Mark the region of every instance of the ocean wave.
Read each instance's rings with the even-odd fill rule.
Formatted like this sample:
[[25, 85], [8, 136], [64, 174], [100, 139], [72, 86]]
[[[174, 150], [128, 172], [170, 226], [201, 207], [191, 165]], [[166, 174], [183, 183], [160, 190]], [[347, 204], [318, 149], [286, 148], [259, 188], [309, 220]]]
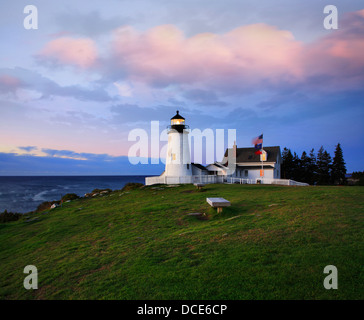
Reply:
[[43, 191], [37, 194], [33, 197], [33, 201], [45, 201], [48, 200], [44, 197], [43, 196], [48, 193], [48, 190], [44, 191]]
[[70, 185], [57, 185], [60, 187], [66, 190], [71, 189], [76, 189], [81, 186], [78, 184], [72, 184]]
[[64, 177], [40, 177], [0, 177], [0, 189], [1, 193], [0, 202], [0, 213], [7, 209], [8, 211], [25, 213], [34, 210], [39, 203], [46, 201], [58, 200], [67, 193], [75, 193], [81, 196], [92, 191], [96, 188], [100, 189], [107, 188], [114, 190], [119, 190], [128, 182], [145, 182], [145, 176], [132, 177], [128, 176], [113, 176], [104, 177], [96, 176], [74, 177], [70, 176]]

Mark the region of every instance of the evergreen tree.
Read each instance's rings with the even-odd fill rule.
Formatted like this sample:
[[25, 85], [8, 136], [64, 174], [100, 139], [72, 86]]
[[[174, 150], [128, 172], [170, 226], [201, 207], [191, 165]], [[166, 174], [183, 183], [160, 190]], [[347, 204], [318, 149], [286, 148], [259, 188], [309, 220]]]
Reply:
[[282, 155], [282, 164], [281, 168], [282, 176], [284, 179], [290, 179], [292, 178], [293, 166], [293, 156], [290, 149], [287, 149], [286, 146], [283, 150]]
[[308, 173], [308, 179], [307, 183], [313, 185], [317, 183], [317, 161], [316, 156], [314, 152], [314, 149], [311, 149], [309, 156]]
[[336, 147], [334, 156], [333, 160], [331, 178], [331, 182], [334, 184], [345, 184], [346, 182], [346, 176], [345, 178], [346, 172], [346, 165], [344, 161], [343, 154], [340, 143], [338, 143]]
[[329, 153], [321, 146], [321, 147], [318, 152], [317, 157], [317, 169], [318, 179], [317, 183], [321, 185], [325, 185], [330, 184], [331, 163], [331, 157]]
[[292, 163], [292, 168], [291, 179], [295, 180], [296, 181], [300, 181], [301, 179], [302, 174], [301, 169], [301, 165], [300, 160], [295, 151], [294, 153]]
[[302, 155], [301, 155], [299, 172], [300, 172], [299, 176], [300, 176], [298, 181], [303, 182], [309, 183], [310, 185], [310, 174], [309, 169], [310, 163], [310, 159], [305, 151], [303, 151]]

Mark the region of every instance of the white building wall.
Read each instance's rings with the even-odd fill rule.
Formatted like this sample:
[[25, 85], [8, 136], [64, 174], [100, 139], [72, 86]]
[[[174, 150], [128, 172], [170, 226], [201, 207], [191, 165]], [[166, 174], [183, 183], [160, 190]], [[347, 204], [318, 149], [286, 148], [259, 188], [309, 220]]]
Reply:
[[190, 154], [188, 136], [188, 132], [180, 133], [172, 129], [168, 134], [168, 142], [166, 162], [165, 171], [165, 175], [168, 176], [178, 177], [183, 176], [188, 176], [192, 175], [192, 167], [191, 165]]
[[198, 167], [192, 165], [192, 175], [207, 175], [208, 173], [208, 171], [199, 169]]
[[[238, 168], [233, 176], [238, 178], [247, 179], [252, 179], [261, 178], [260, 175], [260, 169], [239, 168]], [[268, 169], [264, 169], [264, 178], [271, 179], [277, 178], [276, 174], [276, 170], [275, 170], [272, 168]], [[245, 174], [246, 169], [248, 171], [248, 175]]]
[[[256, 169], [252, 170], [249, 170], [248, 173], [248, 179], [252, 179], [261, 178], [260, 175], [260, 170]], [[264, 178], [271, 179], [275, 178], [274, 177], [274, 172], [273, 168], [271, 169], [264, 169]]]

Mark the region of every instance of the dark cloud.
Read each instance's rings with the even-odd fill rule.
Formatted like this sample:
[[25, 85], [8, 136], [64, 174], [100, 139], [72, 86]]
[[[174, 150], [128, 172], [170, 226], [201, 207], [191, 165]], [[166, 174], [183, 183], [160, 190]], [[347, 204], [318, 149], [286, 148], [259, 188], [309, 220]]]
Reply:
[[176, 106], [167, 106], [145, 107], [141, 107], [135, 104], [119, 104], [113, 105], [110, 109], [114, 116], [112, 121], [115, 123], [126, 123], [130, 124], [138, 122], [149, 122], [155, 120], [166, 121], [174, 115], [176, 110]]
[[70, 33], [75, 34], [91, 36], [97, 36], [108, 32], [122, 25], [128, 24], [132, 23], [134, 19], [130, 17], [121, 17], [105, 18], [101, 16], [100, 12], [96, 11], [86, 13], [80, 12], [64, 12], [59, 14], [55, 17], [55, 21], [58, 26], [63, 30]]
[[184, 106], [187, 104], [182, 100], [173, 98], [169, 98], [168, 101], [170, 103], [173, 105], [178, 106]]
[[55, 124], [65, 125], [72, 128], [79, 128], [81, 127], [89, 132], [96, 130], [108, 131], [112, 129], [109, 125], [109, 121], [105, 119], [100, 116], [96, 116], [92, 114], [86, 112], [78, 111], [62, 111], [62, 113], [49, 113], [49, 121]]
[[263, 110], [263, 112], [271, 111], [276, 113], [280, 109], [284, 109], [288, 105], [292, 105], [293, 102], [296, 105], [300, 104], [303, 102], [307, 104], [309, 100], [308, 96], [303, 93], [299, 91], [291, 91], [287, 92], [287, 90], [280, 90], [282, 91], [277, 91], [265, 99], [256, 104], [256, 108]]
[[128, 157], [124, 156], [107, 158], [103, 155], [93, 155], [89, 154], [90, 160], [81, 160], [56, 157], [43, 157], [28, 155], [18, 155], [14, 153], [0, 153], [0, 175], [131, 175], [148, 175], [159, 174], [163, 171], [164, 165], [134, 165], [130, 164]]
[[192, 89], [187, 91], [186, 91], [183, 96], [187, 99], [194, 102], [196, 105], [203, 106], [221, 106], [219, 107], [227, 106], [227, 103], [220, 100], [216, 92], [210, 90], [196, 89]]
[[30, 152], [38, 149], [37, 148], [36, 146], [35, 146], [28, 146], [24, 147], [17, 147], [21, 150], [25, 150], [23, 151]]
[[[17, 88], [21, 88], [33, 90], [41, 93], [43, 98], [48, 98], [52, 96], [63, 96], [72, 97], [79, 100], [99, 101], [99, 102], [116, 100], [116, 97], [110, 97], [103, 87], [98, 86], [92, 90], [73, 85], [71, 86], [61, 86], [55, 82], [41, 75], [40, 73], [19, 67], [14, 68], [0, 68], [0, 76], [3, 79], [17, 79]], [[6, 89], [6, 86], [2, 86], [0, 80], [0, 89]]]
[[116, 157], [111, 156], [107, 154], [101, 154], [83, 153], [79, 153], [69, 150], [65, 150], [49, 149], [43, 148], [40, 150], [48, 156], [53, 157], [65, 157], [77, 159], [86, 159], [92, 161], [106, 161], [106, 160], [110, 161], [115, 160]]

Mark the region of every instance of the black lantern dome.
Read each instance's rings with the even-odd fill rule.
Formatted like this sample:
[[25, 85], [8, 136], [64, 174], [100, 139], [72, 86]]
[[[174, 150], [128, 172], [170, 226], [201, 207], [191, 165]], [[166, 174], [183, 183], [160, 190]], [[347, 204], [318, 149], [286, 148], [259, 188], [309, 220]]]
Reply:
[[185, 118], [180, 115], [178, 110], [177, 109], [176, 114], [175, 116], [171, 118], [171, 125], [177, 124], [181, 124], [185, 122]]
[[170, 128], [178, 131], [179, 132], [183, 132], [183, 130], [188, 128], [187, 124], [186, 126], [185, 123], [185, 118], [180, 115], [178, 109], [176, 112], [176, 115], [171, 118], [171, 125], [169, 126]]

